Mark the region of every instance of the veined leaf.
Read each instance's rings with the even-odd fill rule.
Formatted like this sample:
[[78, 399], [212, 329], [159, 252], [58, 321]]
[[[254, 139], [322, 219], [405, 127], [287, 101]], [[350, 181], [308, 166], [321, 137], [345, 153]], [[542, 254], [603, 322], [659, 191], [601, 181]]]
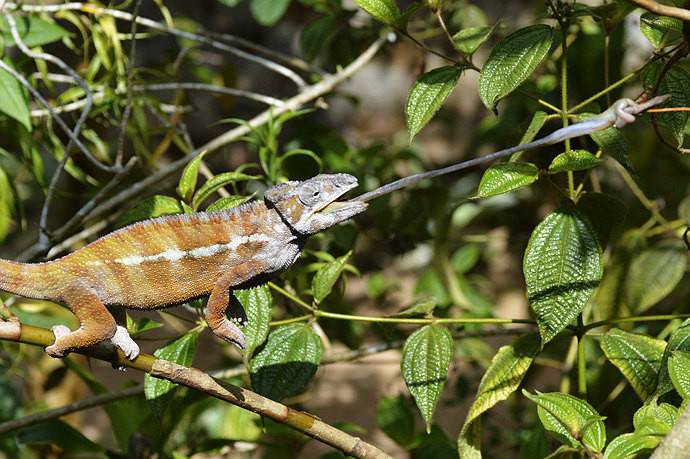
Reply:
[[[157, 358], [167, 360], [181, 365], [188, 366], [192, 363], [196, 348], [198, 336], [198, 332], [191, 332], [172, 340], [157, 350], [154, 354]], [[152, 410], [158, 419], [162, 419], [163, 415], [168, 407], [174, 396], [175, 391], [178, 385], [166, 380], [153, 377], [147, 374], [145, 377], [145, 396]]]
[[272, 297], [267, 283], [262, 285], [251, 289], [237, 290], [232, 292], [244, 309], [249, 323], [245, 326], [240, 326], [246, 337], [246, 348], [243, 352], [250, 355], [255, 349], [263, 343], [268, 335], [269, 329], [269, 324], [272, 314]]
[[582, 451], [583, 446], [592, 451], [599, 452], [603, 450], [606, 438], [605, 429], [602, 417], [586, 402], [568, 394], [558, 393], [540, 393], [533, 395], [523, 390], [523, 394], [538, 405], [538, 415], [546, 430], [562, 443]]
[[618, 368], [631, 385], [640, 398], [644, 401], [654, 394], [657, 383], [658, 375], [666, 343], [645, 335], [629, 333], [619, 329], [614, 328], [607, 333], [602, 340], [601, 346], [609, 361]]
[[656, 395], [661, 396], [674, 388], [669, 374], [669, 360], [672, 354], [676, 352], [681, 352], [690, 351], [690, 319], [686, 319], [671, 335], [665, 348], [662, 358], [656, 391]]
[[461, 30], [452, 37], [454, 46], [460, 51], [467, 54], [473, 54], [493, 33], [500, 22], [493, 26], [487, 26], [471, 27]]
[[553, 38], [553, 30], [549, 25], [538, 24], [523, 28], [512, 33], [499, 42], [491, 52], [483, 66], [479, 81], [479, 92], [484, 105], [494, 112], [497, 101], [511, 92], [524, 82], [543, 60], [550, 48]]
[[548, 170], [550, 174], [568, 171], [583, 170], [592, 168], [604, 162], [604, 160], [598, 158], [585, 150], [571, 150], [571, 151], [560, 154], [554, 158]]
[[278, 401], [301, 392], [314, 375], [321, 360], [323, 352], [323, 346], [320, 339], [313, 331], [311, 326], [307, 324], [292, 324], [276, 328], [269, 336], [268, 340], [259, 353], [254, 356], [250, 363], [249, 369], [252, 385], [255, 391], [273, 400]]
[[392, 0], [355, 0], [355, 3], [361, 8], [369, 14], [376, 20], [391, 27], [399, 27], [400, 11], [396, 5]]
[[458, 455], [463, 459], [482, 459], [481, 450], [481, 418], [475, 418], [472, 422], [466, 423], [458, 437], [457, 445]]
[[634, 259], [627, 276], [626, 287], [628, 292], [627, 301], [633, 314], [639, 314], [644, 312], [652, 306], [660, 301], [672, 291], [684, 276], [687, 264], [687, 249], [681, 240], [671, 239], [662, 241], [645, 249]]
[[145, 199], [129, 209], [121, 216], [116, 225], [118, 228], [123, 227], [136, 222], [151, 218], [167, 215], [172, 215], [185, 212], [179, 201], [170, 197], [157, 195]]
[[223, 187], [238, 181], [253, 180], [260, 178], [259, 176], [255, 176], [234, 172], [227, 172], [215, 176], [204, 183], [194, 195], [192, 202], [192, 208], [197, 209], [202, 202], [209, 196], [222, 187]]
[[322, 266], [313, 277], [312, 282], [312, 290], [314, 298], [314, 302], [318, 304], [322, 302], [331, 292], [334, 285], [340, 276], [345, 266], [348, 259], [352, 252], [351, 251], [333, 261]]
[[220, 198], [205, 209], [206, 212], [218, 211], [219, 210], [224, 210], [232, 208], [237, 207], [251, 200], [256, 196], [257, 192], [255, 192], [250, 195], [246, 196], [238, 196], [238, 195]]
[[478, 197], [487, 197], [509, 192], [532, 183], [538, 179], [539, 170], [534, 164], [528, 163], [509, 162], [507, 163], [501, 163], [491, 167], [486, 170], [480, 182], [478, 193]]
[[505, 399], [517, 389], [541, 346], [540, 338], [537, 333], [530, 333], [518, 337], [509, 345], [501, 347], [494, 356], [481, 381], [474, 401], [468, 412], [466, 420], [458, 439], [458, 447], [469, 452], [479, 450], [479, 441], [481, 436], [479, 432], [480, 415], [492, 407], [497, 403]]
[[657, 49], [669, 46], [674, 46], [682, 42], [683, 38], [682, 34], [683, 24], [682, 20], [665, 16], [661, 16], [650, 12], [645, 12], [640, 19], [640, 29], [643, 34], [652, 44]]
[[[668, 68], [659, 85], [659, 94], [671, 94], [671, 100], [657, 107], [659, 108], [672, 107], [686, 107], [690, 105], [690, 95], [687, 88], [690, 87], [690, 75], [682, 68], [676, 65]], [[679, 145], [683, 144], [686, 126], [689, 116], [687, 111], [676, 111], [678, 112], [658, 113], [657, 118], [671, 130]], [[652, 64], [645, 69], [641, 76], [643, 84], [647, 87], [654, 86], [663, 68], [662, 64]]]
[[182, 172], [176, 191], [181, 198], [186, 202], [190, 202], [197, 184], [198, 168], [201, 161], [207, 152], [207, 150], [204, 150], [189, 162]]
[[690, 398], [690, 352], [686, 351], [673, 351], [668, 361], [668, 369], [669, 375], [674, 387], [680, 396], [684, 399], [684, 403], [687, 404], [687, 402]]
[[432, 416], [437, 402], [444, 385], [452, 354], [453, 346], [453, 340], [450, 332], [446, 327], [437, 325], [427, 325], [414, 332], [406, 341], [402, 351], [401, 372], [409, 391], [414, 397], [416, 403], [426, 423], [427, 433], [430, 433]]
[[406, 105], [405, 112], [407, 117], [408, 131], [408, 139], [410, 143], [414, 137], [431, 119], [443, 104], [456, 84], [462, 72], [462, 70], [452, 66], [446, 66], [434, 69], [422, 75], [416, 82], [409, 93]]
[[601, 248], [591, 224], [584, 215], [576, 209], [558, 209], [546, 217], [534, 230], [527, 247], [524, 259], [524, 271], [527, 287], [527, 295], [538, 322], [543, 343], [549, 341], [575, 319], [585, 306], [601, 281], [602, 271]]
[[636, 457], [637, 454], [654, 449], [662, 439], [654, 435], [637, 435], [633, 433], [621, 435], [613, 439], [607, 447], [604, 455], [604, 459], [615, 459]]

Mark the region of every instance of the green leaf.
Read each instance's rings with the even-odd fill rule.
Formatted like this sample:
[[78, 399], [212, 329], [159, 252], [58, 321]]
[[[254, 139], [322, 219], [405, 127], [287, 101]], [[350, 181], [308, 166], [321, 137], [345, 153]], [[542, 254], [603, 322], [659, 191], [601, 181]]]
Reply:
[[395, 28], [399, 27], [400, 11], [396, 5], [392, 0], [355, 0], [355, 3], [361, 8], [369, 14], [376, 20], [382, 23]]
[[537, 404], [539, 418], [547, 431], [565, 445], [581, 450], [583, 446], [592, 451], [599, 452], [604, 449], [606, 437], [603, 417], [586, 402], [568, 394], [558, 393], [539, 393], [532, 395], [523, 390], [523, 394]]
[[207, 152], [207, 150], [205, 150], [191, 160], [184, 169], [182, 173], [176, 190], [179, 196], [186, 202], [190, 202], [192, 198], [197, 182], [199, 164]]
[[[536, 111], [533, 116], [528, 127], [520, 140], [519, 145], [523, 145], [532, 141], [536, 135], [541, 129], [545, 123], [548, 117], [546, 113], [542, 111]], [[521, 156], [525, 151], [514, 153], [510, 158], [510, 162], [516, 162]]]
[[[13, 16], [16, 23], [17, 31], [23, 43], [29, 48], [55, 42], [65, 37], [72, 36], [72, 34], [55, 23], [48, 22], [36, 16]], [[7, 17], [3, 15], [2, 22], [2, 35], [4, 39], [6, 47], [12, 47], [17, 45], [12, 35]]]
[[636, 434], [652, 434], [661, 436], [665, 436], [671, 429], [677, 420], [679, 412], [677, 408], [667, 403], [657, 404], [653, 398], [652, 401], [640, 407], [634, 415], [633, 422]]
[[[632, 167], [628, 159], [630, 151], [628, 144], [624, 136], [623, 136], [616, 127], [611, 127], [604, 130], [588, 134], [601, 149], [604, 153], [608, 154], [628, 170], [632, 172]], [[578, 121], [582, 121], [597, 115], [590, 113], [583, 113], [578, 116]]]
[[204, 210], [207, 212], [217, 211], [220, 210], [224, 210], [237, 207], [251, 200], [256, 196], [257, 192], [255, 192], [250, 195], [246, 196], [236, 196], [224, 197], [219, 199], [210, 205]]
[[[191, 365], [196, 349], [198, 338], [198, 332], [190, 332], [170, 341], [156, 351], [153, 355], [160, 359], [167, 360], [185, 366]], [[158, 419], [162, 419], [165, 412], [174, 397], [175, 391], [178, 385], [166, 380], [153, 377], [147, 374], [145, 377], [145, 395], [151, 409]]]
[[464, 425], [462, 430], [458, 437], [457, 444], [458, 456], [463, 459], [482, 459], [481, 448], [481, 418], [478, 418], [473, 421]]
[[645, 335], [629, 333], [615, 328], [605, 334], [601, 344], [602, 349], [611, 363], [618, 368], [631, 385], [640, 398], [644, 401], [654, 394], [657, 384], [658, 375], [666, 343], [662, 340], [658, 340]]
[[300, 37], [300, 41], [302, 53], [305, 60], [311, 62], [317, 55], [327, 41], [328, 37], [333, 33], [336, 23], [336, 18], [333, 16], [325, 16], [317, 19], [306, 25], [303, 30]]
[[685, 400], [690, 399], [690, 352], [686, 351], [673, 351], [668, 361], [668, 372], [674, 387], [680, 396]]
[[535, 229], [531, 236], [525, 253], [523, 269], [527, 286], [527, 296], [536, 317], [544, 345], [575, 319], [585, 306], [601, 281], [602, 271], [601, 248], [591, 224], [583, 214], [576, 209], [557, 209], [546, 217]]
[[250, 0], [249, 6], [251, 14], [258, 24], [265, 26], [272, 26], [282, 18], [286, 11], [290, 3], [290, 0]]
[[[0, 105], [0, 112], [1, 112], [21, 123], [31, 133], [32, 127], [27, 98], [18, 81], [6, 71], [0, 68], [0, 99], [2, 102]], [[2, 61], [13, 69], [14, 66], [9, 58], [5, 57]]]
[[161, 216], [179, 214], [185, 212], [179, 201], [170, 197], [157, 195], [145, 199], [129, 209], [121, 216], [116, 225], [119, 228], [144, 220]]
[[629, 270], [626, 285], [628, 291], [627, 300], [633, 314], [639, 314], [644, 312], [667, 296], [676, 286], [684, 276], [687, 264], [687, 249], [681, 239], [668, 239], [660, 242], [643, 250], [634, 260]]
[[408, 141], [411, 142], [416, 135], [432, 118], [444, 103], [460, 77], [462, 70], [452, 66], [446, 66], [434, 69], [422, 75], [414, 84], [409, 93], [405, 109], [408, 127]]
[[493, 26], [488, 26], [472, 27], [461, 30], [452, 37], [453, 45], [460, 51], [467, 54], [473, 54], [493, 33], [500, 22]]
[[430, 316], [432, 312], [436, 306], [438, 302], [437, 298], [433, 297], [426, 298], [427, 299], [417, 302], [401, 311], [397, 313], [386, 316], [387, 317], [405, 318], [426, 317]]
[[463, 431], [483, 413], [499, 402], [505, 399], [516, 390], [524, 377], [534, 358], [540, 349], [540, 342], [539, 335], [534, 332], [516, 337], [511, 344], [501, 347], [494, 356], [479, 385], [476, 396], [468, 412]]
[[571, 151], [560, 154], [554, 158], [548, 170], [550, 174], [569, 171], [584, 170], [592, 168], [604, 162], [604, 160], [598, 158], [585, 150], [571, 150]]
[[106, 452], [103, 447], [91, 441], [80, 432], [61, 420], [56, 419], [32, 425], [19, 431], [17, 435], [17, 442], [32, 445], [53, 445], [68, 451], [73, 455], [85, 454], [104, 455]]
[[509, 192], [530, 184], [538, 179], [539, 173], [537, 166], [531, 163], [512, 162], [498, 164], [487, 169], [484, 174], [480, 183], [478, 193], [478, 197], [487, 197]]
[[335, 283], [340, 276], [345, 266], [348, 259], [352, 252], [351, 251], [331, 262], [324, 265], [317, 271], [312, 280], [312, 293], [316, 304], [320, 303], [330, 294]]
[[245, 335], [247, 347], [243, 352], [250, 354], [259, 346], [264, 342], [269, 332], [269, 325], [272, 314], [272, 306], [273, 302], [270, 290], [267, 284], [262, 285], [251, 289], [235, 290], [233, 293], [243, 307], [247, 316], [248, 322], [247, 326], [240, 326]]
[[415, 429], [414, 414], [410, 408], [401, 397], [383, 397], [378, 404], [376, 421], [379, 428], [389, 437], [399, 445], [405, 447], [411, 444], [415, 437], [414, 433]]
[[669, 373], [669, 359], [674, 352], [690, 351], [690, 319], [686, 319], [671, 335], [665, 348], [660, 367], [660, 371], [655, 395], [660, 396], [673, 389], [673, 385]]
[[252, 385], [255, 391], [273, 400], [278, 401], [301, 392], [316, 372], [323, 353], [323, 346], [320, 339], [313, 331], [311, 326], [307, 324], [292, 324], [276, 328], [269, 336], [267, 343], [251, 361], [249, 369]]
[[229, 185], [238, 181], [253, 180], [260, 178], [261, 177], [235, 172], [227, 172], [215, 176], [204, 183], [194, 195], [192, 202], [192, 209], [198, 209], [200, 204], [208, 197], [222, 187]]
[[135, 337], [148, 330], [159, 328], [164, 326], [164, 324], [156, 322], [147, 317], [140, 318], [135, 327], [133, 323], [134, 322], [130, 323], [131, 320], [128, 314], [127, 319], [128, 319], [127, 328], [130, 333], [130, 336]]
[[[677, 65], [667, 68], [658, 88], [659, 94], [671, 94], [671, 100], [657, 107], [658, 108], [675, 107], [686, 107], [690, 105], [690, 93], [687, 91], [690, 86], [690, 76], [684, 69]], [[657, 119], [671, 130], [678, 143], [679, 146], [683, 144], [686, 126], [689, 115], [687, 111], [676, 111], [656, 114]], [[662, 64], [652, 64], [643, 71], [641, 77], [645, 87], [654, 87], [662, 70], [665, 66]]]
[[437, 402], [446, 380], [447, 371], [449, 367], [453, 349], [453, 340], [450, 332], [445, 326], [427, 325], [414, 332], [406, 341], [402, 351], [401, 370], [402, 376], [420, 411], [426, 423], [427, 433], [430, 432], [433, 413]]
[[640, 19], [640, 30], [649, 41], [657, 49], [669, 46], [675, 46], [683, 41], [683, 21], [679, 19], [659, 15], [649, 12], [645, 12]]
[[483, 66], [479, 81], [479, 91], [481, 99], [486, 107], [494, 111], [498, 100], [510, 93], [526, 80], [542, 61], [549, 50], [553, 39], [553, 29], [548, 25], [538, 24], [523, 28], [512, 33], [499, 42], [493, 49]]
[[630, 433], [621, 435], [613, 439], [606, 449], [603, 459], [614, 459], [638, 457], [639, 453], [650, 451], [656, 447], [662, 438], [654, 435], [639, 435]]

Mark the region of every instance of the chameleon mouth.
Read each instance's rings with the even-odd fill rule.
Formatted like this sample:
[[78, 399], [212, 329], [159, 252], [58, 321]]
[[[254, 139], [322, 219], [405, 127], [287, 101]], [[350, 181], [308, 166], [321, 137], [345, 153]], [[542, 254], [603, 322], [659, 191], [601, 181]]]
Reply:
[[354, 208], [358, 208], [367, 204], [362, 201], [335, 201], [328, 204], [324, 207], [318, 211], [318, 213], [327, 214], [336, 212], [340, 212], [344, 210], [348, 210]]

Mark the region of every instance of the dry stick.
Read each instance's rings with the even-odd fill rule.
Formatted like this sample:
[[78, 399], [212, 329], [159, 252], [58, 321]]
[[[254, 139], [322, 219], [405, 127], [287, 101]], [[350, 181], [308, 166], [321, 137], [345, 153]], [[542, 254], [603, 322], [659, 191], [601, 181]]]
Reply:
[[542, 146], [551, 145], [565, 140], [603, 130], [613, 126], [620, 128], [634, 121], [635, 115], [670, 99], [670, 95], [663, 95], [649, 100], [643, 103], [637, 103], [630, 99], [622, 99], [617, 101], [609, 108], [599, 115], [560, 129], [545, 137], [523, 145], [516, 146], [436, 170], [411, 175], [382, 186], [372, 191], [363, 194], [350, 200], [360, 202], [368, 201], [396, 190], [424, 180], [453, 172], [517, 153], [526, 150]]
[[[284, 424], [306, 435], [335, 448], [350, 456], [364, 458], [389, 458], [390, 456], [376, 447], [334, 427], [305, 412], [301, 412], [242, 388], [217, 379], [193, 367], [187, 367], [142, 353], [133, 361], [128, 360], [119, 349], [115, 355], [111, 343], [104, 342], [86, 349], [74, 352], [146, 372], [153, 376], [183, 385], [228, 402], [268, 418], [278, 423]], [[49, 330], [21, 324], [17, 321], [0, 321], [0, 339], [15, 341], [34, 345], [47, 346], [54, 342], [54, 334]]]

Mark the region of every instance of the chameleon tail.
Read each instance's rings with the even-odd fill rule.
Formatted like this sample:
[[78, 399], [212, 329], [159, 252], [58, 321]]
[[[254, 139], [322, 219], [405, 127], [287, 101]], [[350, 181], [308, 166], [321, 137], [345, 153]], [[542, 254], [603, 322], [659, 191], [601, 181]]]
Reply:
[[0, 259], [0, 290], [28, 298], [51, 300], [58, 300], [57, 296], [57, 285], [55, 277], [47, 268], [45, 263], [28, 264], [16, 262], [9, 260]]

